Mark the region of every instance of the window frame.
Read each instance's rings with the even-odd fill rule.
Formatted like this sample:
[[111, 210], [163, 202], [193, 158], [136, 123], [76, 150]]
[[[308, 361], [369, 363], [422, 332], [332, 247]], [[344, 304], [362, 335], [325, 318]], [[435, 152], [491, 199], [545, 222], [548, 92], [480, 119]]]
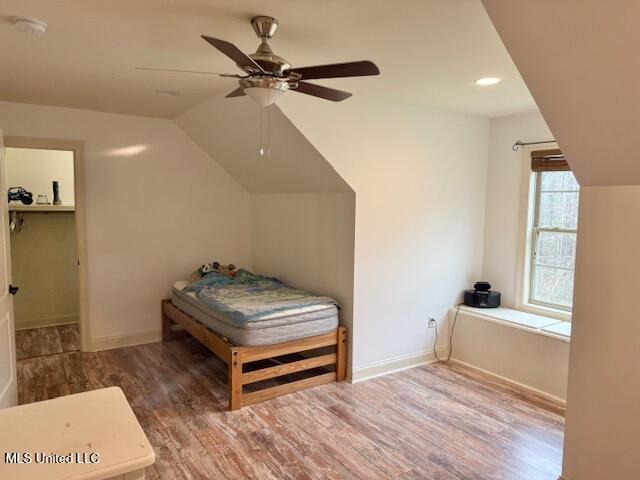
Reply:
[[[577, 235], [577, 229], [570, 229], [558, 227], [539, 227], [539, 221], [542, 192], [542, 172], [531, 172], [534, 177], [534, 192], [533, 201], [528, 208], [533, 209], [532, 224], [528, 227], [531, 231], [531, 255], [529, 259], [530, 264], [529, 271], [530, 269], [529, 286], [534, 285], [536, 272], [535, 271], [537, 252], [538, 238], [541, 232], [560, 233], [568, 233]], [[565, 305], [541, 301], [533, 299], [531, 293], [531, 287], [528, 288], [528, 296], [524, 300], [528, 303], [540, 307], [559, 310], [571, 313], [573, 308]], [[573, 271], [575, 277], [575, 265], [574, 268], [562, 267], [553, 267], [556, 268]]]
[[[541, 150], [541, 145], [522, 147], [521, 169], [522, 173], [521, 192], [519, 246], [516, 277], [516, 310], [518, 310], [564, 321], [571, 321], [572, 311], [563, 305], [555, 305], [542, 302], [532, 302], [530, 294], [534, 272], [533, 265], [538, 231], [534, 233], [534, 228], [537, 224], [537, 220], [539, 201], [541, 176], [531, 170], [531, 151]], [[547, 228], [539, 228], [545, 231], [568, 231], [567, 229]], [[558, 148], [557, 143], [550, 143], [542, 148]]]

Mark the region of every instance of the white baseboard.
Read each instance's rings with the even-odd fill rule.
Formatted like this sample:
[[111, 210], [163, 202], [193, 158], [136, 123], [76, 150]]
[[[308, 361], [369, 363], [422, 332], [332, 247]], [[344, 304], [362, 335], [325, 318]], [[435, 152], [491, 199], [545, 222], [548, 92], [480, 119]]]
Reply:
[[99, 351], [144, 344], [157, 342], [161, 341], [162, 335], [161, 329], [154, 329], [145, 331], [129, 333], [121, 335], [92, 338], [91, 341], [91, 351]]
[[[354, 383], [381, 376], [401, 371], [407, 369], [435, 362], [436, 359], [432, 350], [407, 355], [395, 357], [381, 361], [375, 362], [362, 366], [353, 368], [350, 381]], [[441, 357], [447, 356], [448, 347], [440, 347], [437, 354]]]
[[[481, 368], [469, 363], [459, 360], [454, 357], [451, 358], [451, 363], [456, 363], [490, 376], [494, 377], [514, 385], [521, 389], [546, 398], [566, 407], [566, 400], [528, 385], [503, 376], [488, 370]], [[559, 480], [568, 480], [561, 477]]]
[[72, 314], [70, 315], [56, 316], [44, 317], [20, 321], [16, 321], [15, 326], [16, 331], [38, 328], [66, 325], [69, 324], [79, 323], [79, 314]]

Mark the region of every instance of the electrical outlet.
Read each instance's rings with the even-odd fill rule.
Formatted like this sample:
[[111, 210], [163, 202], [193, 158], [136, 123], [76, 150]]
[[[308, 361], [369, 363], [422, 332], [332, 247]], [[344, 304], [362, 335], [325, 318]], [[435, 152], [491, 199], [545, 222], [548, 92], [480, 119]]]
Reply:
[[431, 329], [436, 328], [437, 324], [437, 321], [435, 317], [429, 316], [428, 319], [428, 328]]

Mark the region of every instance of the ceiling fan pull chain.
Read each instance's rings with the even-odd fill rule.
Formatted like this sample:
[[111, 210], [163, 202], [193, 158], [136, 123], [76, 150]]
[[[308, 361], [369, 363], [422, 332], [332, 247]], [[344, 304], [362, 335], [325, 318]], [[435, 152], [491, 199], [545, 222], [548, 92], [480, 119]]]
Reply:
[[267, 117], [267, 155], [271, 154], [270, 153], [270, 108], [269, 97], [270, 89], [267, 89], [267, 98], [268, 100], [266, 108], [267, 112], [266, 111]]
[[262, 108], [258, 105], [259, 127], [259, 152], [261, 156], [264, 155], [263, 142], [263, 130], [262, 119], [263, 115]]

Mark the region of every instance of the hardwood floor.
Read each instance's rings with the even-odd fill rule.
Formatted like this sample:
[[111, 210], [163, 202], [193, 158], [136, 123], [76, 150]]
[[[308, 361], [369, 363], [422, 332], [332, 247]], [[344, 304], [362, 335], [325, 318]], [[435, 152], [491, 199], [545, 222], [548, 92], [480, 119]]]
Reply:
[[29, 358], [75, 351], [80, 350], [79, 328], [78, 324], [70, 324], [66, 325], [37, 328], [16, 331], [16, 358], [19, 360]]
[[560, 472], [564, 420], [561, 408], [529, 396], [509, 385], [460, 366], [434, 364], [355, 384], [331, 384], [281, 397], [234, 412], [226, 411], [226, 366], [192, 338], [186, 338], [163, 344], [159, 343], [87, 354], [74, 352], [18, 361], [19, 395], [21, 403], [112, 385], [121, 386], [155, 450], [158, 460], [148, 472], [149, 479], [364, 479], [429, 479], [556, 480]]

